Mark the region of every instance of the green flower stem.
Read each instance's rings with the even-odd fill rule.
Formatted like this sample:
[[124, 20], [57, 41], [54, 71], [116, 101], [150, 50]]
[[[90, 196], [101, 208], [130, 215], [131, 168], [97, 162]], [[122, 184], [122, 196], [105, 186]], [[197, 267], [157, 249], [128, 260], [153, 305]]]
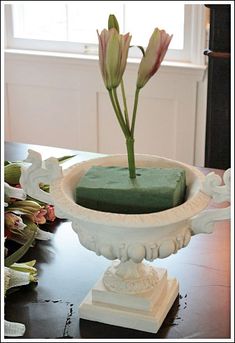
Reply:
[[125, 123], [122, 117], [120, 117], [120, 113], [119, 112], [116, 104], [114, 98], [112, 90], [113, 89], [109, 90], [108, 90], [112, 105], [117, 118], [123, 132], [125, 136], [126, 137], [128, 133], [126, 128]]
[[126, 129], [126, 133], [127, 133], [126, 137], [130, 135], [130, 131], [126, 123], [125, 122], [122, 112], [121, 107], [120, 109], [119, 99], [118, 101], [117, 91], [115, 87], [113, 90], [114, 99], [117, 107], [117, 108], [119, 115]]
[[136, 116], [138, 104], [138, 100], [139, 96], [140, 88], [136, 88], [134, 103], [133, 114], [132, 118], [131, 133], [131, 137], [134, 137], [134, 132], [135, 126]]
[[128, 160], [129, 174], [130, 178], [136, 178], [136, 170], [135, 163], [134, 146], [134, 139], [131, 137], [127, 137], [126, 142], [128, 158]]
[[128, 130], [130, 131], [130, 125], [129, 121], [128, 110], [127, 105], [125, 92], [123, 79], [122, 81], [121, 79], [121, 88], [123, 101], [124, 111], [125, 119]]
[[[128, 163], [129, 175], [131, 179], [136, 178], [135, 155], [134, 154], [134, 140], [133, 133], [132, 135], [128, 126], [127, 128], [127, 124], [124, 119], [123, 116], [120, 106], [118, 98], [116, 89], [111, 89], [113, 90], [109, 90], [109, 94], [115, 113], [119, 123], [126, 138], [126, 143], [128, 159]], [[134, 111], [135, 115], [137, 110], [138, 95], [137, 93], [137, 100], [135, 97], [135, 108], [134, 106], [135, 112]], [[125, 102], [125, 95], [124, 93], [123, 101]]]
[[36, 236], [38, 227], [37, 226], [37, 225], [31, 222], [32, 223], [26, 223], [32, 232], [25, 244], [20, 248], [17, 250], [12, 254], [5, 259], [4, 264], [6, 267], [10, 267], [13, 263], [17, 262], [20, 258], [24, 256], [24, 255], [28, 250], [33, 242]]

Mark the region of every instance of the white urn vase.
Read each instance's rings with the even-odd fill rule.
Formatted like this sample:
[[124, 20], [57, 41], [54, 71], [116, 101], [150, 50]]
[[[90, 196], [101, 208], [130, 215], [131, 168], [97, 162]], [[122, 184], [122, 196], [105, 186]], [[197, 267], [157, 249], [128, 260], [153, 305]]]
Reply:
[[[71, 221], [73, 229], [77, 234], [82, 245], [86, 248], [113, 261], [109, 267], [90, 291], [79, 307], [80, 318], [155, 333], [157, 332], [178, 294], [179, 290], [178, 281], [174, 278], [168, 277], [166, 269], [152, 267], [150, 262], [158, 258], [164, 258], [187, 246], [192, 236], [201, 233], [212, 233], [214, 221], [228, 219], [230, 215], [230, 207], [211, 210], [206, 209], [212, 199], [217, 202], [230, 201], [230, 170], [226, 171], [223, 176], [224, 184], [218, 175], [210, 173], [206, 176], [196, 168], [180, 162], [156, 156], [144, 155], [136, 155], [136, 167], [180, 167], [185, 169], [187, 190], [185, 202], [179, 206], [161, 212], [145, 214], [120, 214], [96, 211], [81, 206], [75, 203], [75, 189], [80, 179], [90, 167], [95, 165], [110, 166], [127, 166], [127, 155], [115, 155], [98, 158], [75, 164], [63, 172], [56, 159], [52, 157], [44, 161], [38, 152], [30, 150], [26, 161], [32, 163], [29, 167], [22, 170], [20, 182], [26, 193], [37, 199], [54, 205], [56, 216], [60, 218], [65, 218]], [[50, 193], [46, 193], [39, 188], [40, 181], [50, 184]], [[145, 264], [143, 260], [150, 261]]]

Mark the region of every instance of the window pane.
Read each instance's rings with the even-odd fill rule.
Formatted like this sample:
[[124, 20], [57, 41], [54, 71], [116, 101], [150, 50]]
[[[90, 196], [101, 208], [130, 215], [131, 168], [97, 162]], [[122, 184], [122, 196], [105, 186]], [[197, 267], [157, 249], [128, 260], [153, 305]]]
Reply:
[[108, 27], [108, 20], [109, 14], [115, 14], [119, 18], [120, 30], [123, 26], [123, 6], [122, 2], [114, 1], [98, 1], [100, 2], [87, 1], [83, 2], [79, 1], [74, 1], [76, 2], [69, 3], [68, 8], [68, 24], [69, 29], [68, 40], [76, 42], [85, 43], [97, 44], [98, 40], [96, 30], [98, 29], [99, 33], [103, 29]]
[[119, 18], [120, 30], [123, 26], [123, 6], [122, 2], [112, 1], [107, 2], [105, 1], [74, 1], [76, 2], [64, 3], [54, 2], [36, 3], [14, 4], [13, 9], [14, 37], [20, 38], [67, 41], [85, 43], [92, 43], [97, 44], [98, 40], [96, 30], [100, 31], [108, 26], [108, 16], [115, 13]]
[[150, 37], [152, 33], [154, 28], [157, 27], [160, 29], [165, 29], [168, 34], [173, 34], [173, 38], [170, 45], [170, 49], [183, 49], [184, 27], [184, 4], [177, 2], [164, 2], [152, 1], [139, 1], [135, 2], [129, 1], [125, 1], [125, 32], [132, 32], [132, 44], [137, 45], [147, 46]]
[[42, 3], [33, 2], [29, 2], [24, 4], [13, 4], [13, 26], [14, 36], [18, 38], [26, 38], [48, 40], [66, 40], [66, 8], [65, 4], [57, 2], [53, 3], [48, 2]]
[[180, 2], [142, 1], [89, 1], [59, 2], [36, 2], [31, 1], [12, 5], [13, 11], [13, 27], [14, 37], [19, 38], [60, 41], [76, 42], [90, 44], [97, 44], [98, 40], [96, 30], [100, 31], [104, 28], [107, 28], [107, 22], [109, 14], [115, 14], [119, 22], [121, 33], [131, 32], [132, 36], [131, 44], [136, 45], [141, 45], [146, 47], [149, 39], [155, 27], [164, 28], [169, 34], [173, 34], [173, 38], [170, 45], [170, 49], [184, 49], [184, 3]]

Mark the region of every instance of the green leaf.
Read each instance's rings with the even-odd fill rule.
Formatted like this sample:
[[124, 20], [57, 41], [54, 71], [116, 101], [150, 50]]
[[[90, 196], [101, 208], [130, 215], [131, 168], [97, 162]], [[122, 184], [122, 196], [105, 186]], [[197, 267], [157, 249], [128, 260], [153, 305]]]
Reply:
[[10, 267], [13, 263], [17, 262], [21, 257], [23, 257], [30, 247], [34, 240], [36, 236], [37, 230], [38, 228], [36, 224], [28, 221], [28, 224], [26, 221], [25, 224], [27, 224], [27, 228], [31, 228], [30, 229], [32, 232], [29, 238], [24, 245], [8, 257], [6, 258], [5, 259], [4, 263], [6, 267]]
[[63, 162], [76, 156], [77, 155], [65, 155], [65, 156], [58, 158], [57, 158], [59, 162], [59, 163], [63, 163]]
[[139, 45], [131, 45], [130, 48], [135, 47], [139, 48], [141, 51], [143, 55], [144, 57], [145, 55], [145, 51], [143, 47]]
[[47, 204], [47, 203], [40, 201], [39, 200], [29, 196], [28, 194], [26, 199], [29, 200], [36, 201], [39, 205], [44, 206]]

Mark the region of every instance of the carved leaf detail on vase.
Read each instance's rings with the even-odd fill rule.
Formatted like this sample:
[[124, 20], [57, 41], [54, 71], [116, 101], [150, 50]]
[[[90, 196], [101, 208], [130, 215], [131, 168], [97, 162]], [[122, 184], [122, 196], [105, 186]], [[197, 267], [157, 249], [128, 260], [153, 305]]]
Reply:
[[[230, 206], [225, 207], [227, 208], [222, 208], [210, 209], [198, 214], [191, 219], [191, 228], [193, 234], [204, 233], [212, 233], [213, 231], [215, 222], [217, 221], [229, 219], [231, 215], [230, 210]], [[231, 168], [225, 171], [223, 177], [224, 185], [221, 185], [222, 181], [221, 177], [213, 172], [208, 174], [203, 185], [203, 191], [210, 196], [216, 203], [220, 203], [226, 201], [230, 203], [230, 178]]]
[[159, 280], [158, 274], [155, 269], [150, 266], [146, 265], [142, 263], [133, 263], [132, 260], [124, 263], [120, 262], [119, 264], [110, 266], [104, 274], [103, 280], [105, 287], [109, 290], [117, 293], [132, 294], [137, 294], [151, 291], [157, 284]]
[[25, 191], [29, 195], [34, 198], [43, 202], [54, 205], [53, 199], [50, 194], [40, 189], [40, 183], [51, 184], [53, 180], [60, 178], [63, 176], [62, 172], [62, 168], [59, 164], [58, 160], [52, 156], [43, 162], [42, 159], [41, 154], [33, 150], [29, 149], [28, 151], [28, 155], [24, 162], [28, 162], [32, 164], [28, 167], [23, 165], [21, 169], [21, 173], [20, 182], [21, 186]]

